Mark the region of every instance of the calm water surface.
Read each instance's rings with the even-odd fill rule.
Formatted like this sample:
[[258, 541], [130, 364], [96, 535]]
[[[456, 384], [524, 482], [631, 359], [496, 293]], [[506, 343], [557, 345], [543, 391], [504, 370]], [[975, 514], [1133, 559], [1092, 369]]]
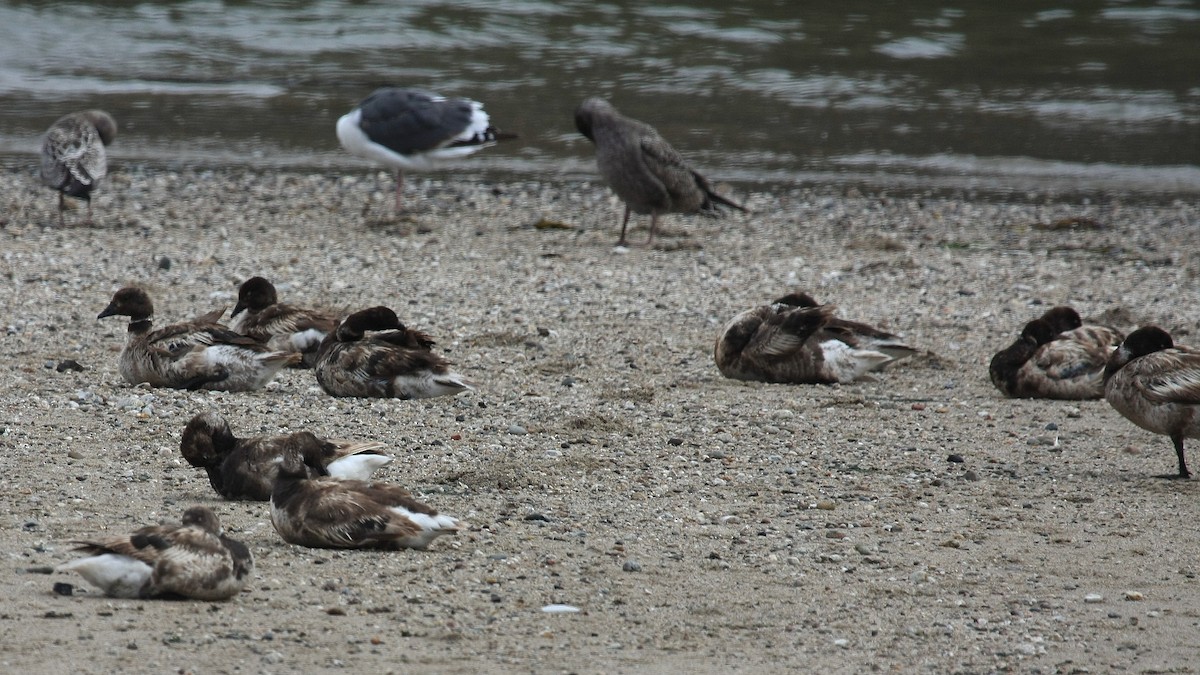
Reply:
[[568, 0], [354, 2], [297, 0], [288, 2], [0, 2], [0, 152], [8, 163], [32, 160], [41, 133], [61, 112], [100, 106], [116, 115], [122, 131], [112, 153], [121, 161], [170, 165], [238, 165], [338, 169], [365, 166], [339, 150], [333, 129], [336, 119], [379, 84], [412, 85], [483, 100], [497, 125], [522, 136], [457, 166], [470, 173], [533, 178], [591, 173], [591, 146], [573, 130], [571, 112], [583, 97], [600, 94], [631, 115], [652, 123], [696, 164], [716, 179], [751, 185], [867, 184], [875, 187], [1010, 190], [1110, 191], [1167, 197], [1200, 195], [1200, 3], [1176, 1], [971, 2], [855, 0], [815, 3], [781, 0], [738, 3], [698, 0], [667, 2]]

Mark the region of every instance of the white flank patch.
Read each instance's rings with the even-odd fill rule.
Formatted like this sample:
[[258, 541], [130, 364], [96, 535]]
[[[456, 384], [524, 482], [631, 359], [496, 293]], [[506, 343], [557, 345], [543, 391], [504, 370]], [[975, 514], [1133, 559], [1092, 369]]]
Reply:
[[860, 377], [872, 368], [892, 360], [888, 355], [878, 352], [866, 350], [856, 350], [837, 340], [828, 340], [820, 344], [826, 364], [832, 369], [839, 382], [848, 383]]
[[342, 479], [369, 480], [373, 472], [392, 461], [391, 456], [372, 454], [360, 454], [340, 458], [330, 463], [326, 468], [330, 476]]
[[414, 375], [400, 375], [393, 378], [393, 385], [405, 398], [429, 398], [447, 395], [453, 395], [465, 390], [474, 388], [459, 375], [452, 373], [445, 375], [435, 376], [432, 372], [424, 371]]
[[441, 535], [456, 532], [461, 528], [458, 520], [452, 517], [444, 515], [431, 516], [424, 514], [412, 512], [402, 507], [394, 506], [389, 509], [399, 515], [411, 521], [423, 530], [421, 534], [398, 540], [402, 545], [413, 548], [422, 549], [426, 548], [431, 541]]
[[83, 558], [60, 565], [57, 569], [61, 571], [72, 571], [79, 574], [90, 583], [112, 597], [125, 598], [138, 598], [140, 591], [150, 578], [153, 569], [147, 564], [130, 557], [112, 553]]
[[295, 350], [302, 352], [317, 345], [325, 338], [325, 332], [315, 329], [309, 329], [291, 334], [290, 341]]

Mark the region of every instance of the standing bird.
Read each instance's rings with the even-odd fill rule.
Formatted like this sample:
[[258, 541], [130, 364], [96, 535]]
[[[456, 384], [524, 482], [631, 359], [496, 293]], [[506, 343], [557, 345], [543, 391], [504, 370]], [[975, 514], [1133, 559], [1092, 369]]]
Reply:
[[1046, 311], [1042, 316], [1027, 323], [1016, 341], [993, 356], [989, 366], [991, 382], [1006, 396], [1016, 398], [1037, 398], [1071, 400], [1099, 399], [1104, 396], [1104, 371], [1110, 355], [1124, 337], [1119, 331], [1105, 326], [1084, 324], [1075, 309], [1065, 306], [1058, 306]]
[[78, 550], [91, 555], [60, 565], [58, 571], [75, 571], [112, 598], [187, 598], [207, 601], [226, 600], [240, 593], [253, 569], [252, 555], [246, 546], [225, 536], [216, 515], [206, 507], [194, 506], [183, 512], [182, 523], [144, 527], [129, 535], [75, 542]]
[[90, 110], [66, 115], [57, 120], [46, 132], [42, 145], [40, 175], [43, 183], [59, 192], [59, 221], [62, 226], [66, 195], [87, 201], [88, 208], [87, 225], [92, 223], [91, 193], [107, 173], [107, 160], [105, 147], [113, 142], [117, 134], [117, 125], [109, 114], [100, 110]]
[[288, 543], [317, 548], [343, 548], [424, 549], [438, 536], [457, 533], [463, 526], [456, 518], [444, 515], [415, 499], [409, 492], [398, 486], [384, 483], [323, 477], [310, 478], [304, 465], [295, 457], [281, 458], [270, 502], [271, 520], [277, 532]]
[[575, 113], [575, 123], [579, 132], [595, 144], [597, 165], [601, 176], [625, 204], [619, 246], [627, 246], [626, 231], [631, 212], [652, 216], [647, 246], [653, 242], [659, 216], [666, 213], [700, 213], [718, 216], [720, 206], [728, 206], [746, 212], [744, 207], [714, 192], [705, 178], [689, 167], [684, 158], [649, 125], [622, 115], [608, 102], [595, 97], [584, 100]]
[[450, 369], [450, 362], [432, 350], [435, 342], [425, 333], [405, 327], [391, 309], [381, 306], [359, 311], [349, 316], [322, 342], [314, 369], [317, 381], [326, 392], [336, 397], [368, 397], [410, 399], [452, 395], [474, 388], [474, 384]]
[[269, 501], [280, 458], [296, 456], [305, 466], [310, 477], [329, 475], [334, 477], [366, 480], [377, 469], [391, 462], [391, 457], [376, 453], [384, 444], [376, 441], [360, 442], [323, 439], [309, 432], [300, 432], [272, 437], [262, 436], [246, 438], [235, 437], [227, 422], [215, 413], [208, 412], [195, 415], [184, 429], [180, 443], [181, 453], [191, 466], [205, 469], [211, 485], [218, 494], [230, 500]]
[[130, 316], [127, 341], [118, 358], [118, 371], [130, 385], [144, 382], [157, 387], [235, 391], [247, 391], [264, 387], [282, 368], [300, 361], [300, 354], [272, 350], [253, 338], [238, 334], [215, 322], [221, 312], [213, 312], [191, 321], [177, 323], [154, 330], [152, 324], [154, 309], [148, 294], [141, 288], [127, 287], [118, 291], [97, 319], [117, 315]]
[[778, 302], [753, 308], [738, 315], [724, 326], [714, 346], [714, 359], [721, 373], [727, 378], [778, 383], [815, 384], [848, 383], [894, 359], [881, 351], [856, 348], [837, 338], [823, 340], [819, 335], [833, 319], [834, 306], [801, 307]]
[[264, 343], [272, 350], [299, 353], [304, 360], [298, 365], [311, 368], [315, 362], [317, 350], [324, 337], [336, 327], [336, 320], [333, 315], [318, 310], [302, 308], [279, 302], [275, 286], [265, 278], [256, 276], [245, 281], [239, 288], [238, 300], [231, 314], [230, 329], [237, 333], [251, 337]]
[[1184, 438], [1200, 438], [1200, 354], [1187, 348], [1176, 347], [1170, 335], [1158, 326], [1146, 326], [1133, 331], [1111, 355], [1105, 370], [1104, 397], [1119, 413], [1143, 429], [1170, 437], [1177, 455], [1178, 473], [1158, 476], [1162, 478], [1185, 479], [1191, 476], [1186, 464], [1183, 442]]
[[424, 90], [387, 87], [376, 90], [351, 111], [337, 120], [336, 133], [343, 148], [352, 154], [381, 163], [394, 169], [396, 177], [395, 210], [401, 212], [405, 170], [429, 170], [440, 160], [463, 157], [503, 140], [515, 138], [515, 134], [501, 132], [489, 124], [490, 120], [481, 103], [468, 99], [449, 99]]

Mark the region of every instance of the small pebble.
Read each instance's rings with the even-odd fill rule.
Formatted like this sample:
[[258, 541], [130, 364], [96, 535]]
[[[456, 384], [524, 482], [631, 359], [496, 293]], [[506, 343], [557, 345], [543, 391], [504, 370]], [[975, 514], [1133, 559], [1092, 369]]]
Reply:
[[1084, 596], [1084, 602], [1090, 604], [1094, 604], [1103, 602], [1104, 598], [1101, 594], [1095, 593], [1091, 593]]
[[74, 587], [71, 583], [58, 582], [53, 585], [52, 590], [56, 595], [65, 596], [72, 596], [74, 592]]
[[69, 458], [74, 459], [83, 459], [86, 455], [82, 450], [78, 448], [72, 448], [67, 453]]
[[1142, 601], [1146, 598], [1143, 593], [1136, 591], [1126, 591], [1124, 594], [1124, 599], [1127, 601]]
[[635, 560], [630, 559], [624, 562], [622, 566], [622, 570], [626, 572], [640, 572], [642, 568], [641, 564]]
[[947, 457], [947, 461], [953, 463], [962, 463], [965, 461], [962, 455], [955, 453], [956, 454], [951, 454]]
[[673, 437], [668, 439], [667, 443], [672, 446], [680, 446], [684, 442], [683, 439], [677, 437]]
[[161, 256], [157, 263], [158, 269], [166, 271], [171, 269], [172, 263], [171, 259], [166, 256]]
[[963, 478], [968, 481], [978, 481], [979, 477], [977, 473], [973, 470], [968, 470], [963, 473]]
[[1055, 431], [1059, 428], [1057, 424], [1053, 422], [1045, 424], [1045, 430], [1050, 431]]
[[507, 433], [515, 435], [524, 435], [528, 433], [526, 429], [519, 425], [515, 424], [511, 424], [507, 429]]

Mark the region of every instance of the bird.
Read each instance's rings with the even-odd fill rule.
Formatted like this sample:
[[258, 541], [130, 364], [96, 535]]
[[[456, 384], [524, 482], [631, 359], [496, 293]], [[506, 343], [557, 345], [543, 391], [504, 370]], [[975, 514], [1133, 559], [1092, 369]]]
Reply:
[[474, 383], [450, 370], [450, 362], [431, 350], [435, 343], [427, 334], [404, 326], [393, 310], [381, 305], [356, 312], [345, 318], [331, 334], [327, 335], [318, 351], [314, 372], [319, 385], [329, 394], [338, 397], [365, 397], [411, 399], [452, 395], [475, 388]]
[[286, 542], [313, 548], [342, 548], [425, 549], [438, 536], [457, 533], [463, 526], [458, 519], [444, 515], [415, 499], [407, 490], [392, 484], [325, 477], [309, 477], [307, 469], [297, 456], [279, 457], [279, 466], [270, 501], [271, 520], [276, 530]]
[[229, 328], [237, 333], [251, 337], [266, 344], [271, 350], [300, 353], [302, 360], [296, 365], [311, 368], [315, 362], [317, 350], [325, 336], [334, 329], [337, 319], [334, 315], [319, 310], [303, 308], [279, 302], [275, 285], [259, 275], [245, 280], [239, 288], [237, 302], [231, 314]]
[[53, 123], [44, 136], [41, 148], [40, 176], [43, 184], [59, 192], [59, 224], [63, 226], [66, 195], [87, 201], [88, 211], [86, 223], [92, 223], [91, 193], [107, 173], [107, 157], [105, 147], [113, 142], [117, 134], [117, 125], [112, 116], [101, 110], [86, 110], [65, 115]]
[[1178, 465], [1177, 473], [1157, 476], [1172, 479], [1185, 479], [1191, 476], [1185, 460], [1184, 438], [1200, 438], [1200, 352], [1187, 347], [1176, 346], [1168, 332], [1157, 326], [1149, 325], [1141, 327], [1129, 334], [1109, 358], [1104, 374], [1104, 397], [1117, 412], [1141, 428], [1170, 437], [1176, 453]]
[[[879, 352], [892, 358], [880, 363], [871, 370], [881, 369], [893, 361], [909, 357], [917, 353], [917, 349], [906, 344], [900, 336], [887, 332], [864, 323], [835, 317], [815, 332], [815, 338], [820, 344], [835, 339], [851, 348]], [[775, 300], [774, 304], [785, 305], [806, 308], [813, 308], [821, 305], [811, 295], [801, 290], [784, 295]]]
[[618, 246], [627, 246], [626, 232], [631, 212], [651, 216], [647, 247], [653, 242], [659, 216], [668, 213], [700, 213], [718, 216], [721, 205], [745, 212], [746, 208], [716, 193], [705, 178], [690, 167], [682, 156], [650, 125], [622, 115], [608, 101], [593, 97], [584, 100], [575, 112], [575, 124], [579, 132], [594, 143], [599, 173], [625, 205], [625, 209]]
[[240, 594], [253, 570], [253, 558], [247, 546], [225, 536], [216, 515], [205, 506], [193, 506], [183, 512], [181, 523], [143, 527], [128, 535], [73, 542], [75, 549], [90, 555], [59, 565], [58, 571], [78, 573], [110, 597], [136, 599], [165, 598], [185, 598], [208, 601], [226, 600]]
[[722, 328], [714, 347], [714, 360], [721, 373], [727, 378], [778, 383], [813, 384], [848, 383], [893, 360], [892, 356], [876, 350], [856, 348], [838, 339], [820, 339], [820, 332], [830, 325], [836, 308], [832, 305], [805, 307], [777, 302], [747, 310], [737, 315]]
[[227, 500], [269, 501], [280, 457], [297, 457], [305, 466], [310, 477], [328, 475], [341, 478], [368, 479], [375, 470], [391, 462], [392, 457], [375, 452], [385, 446], [381, 441], [358, 442], [323, 439], [309, 432], [299, 432], [272, 437], [264, 436], [237, 439], [226, 421], [214, 412], [204, 412], [194, 416], [185, 427], [180, 442], [181, 453], [191, 466], [205, 469], [211, 485], [216, 492]]
[[255, 339], [235, 333], [216, 321], [223, 311], [212, 312], [193, 320], [170, 325], [152, 330], [153, 304], [146, 290], [136, 287], [125, 287], [116, 292], [108, 305], [96, 318], [121, 315], [130, 317], [127, 341], [118, 358], [118, 371], [130, 385], [145, 382], [152, 386], [185, 389], [205, 389], [231, 391], [247, 391], [263, 387], [283, 368], [300, 360], [300, 354], [272, 350]]
[[402, 196], [405, 170], [430, 170], [438, 161], [463, 157], [503, 140], [516, 138], [515, 134], [501, 131], [490, 124], [490, 117], [479, 102], [463, 98], [449, 98], [424, 90], [411, 88], [383, 87], [375, 90], [348, 113], [339, 118], [335, 128], [341, 147], [352, 154], [394, 168], [396, 178], [395, 209], [398, 214], [403, 209]]
[[1019, 337], [1008, 347], [996, 353], [989, 364], [989, 374], [992, 382], [1005, 396], [1013, 398], [1036, 398], [1070, 400], [1100, 399], [1104, 396], [1104, 372], [1109, 356], [1124, 337], [1117, 329], [1098, 325], [1084, 325], [1077, 311], [1067, 306], [1058, 306], [1048, 310], [1041, 316], [1025, 324]]

